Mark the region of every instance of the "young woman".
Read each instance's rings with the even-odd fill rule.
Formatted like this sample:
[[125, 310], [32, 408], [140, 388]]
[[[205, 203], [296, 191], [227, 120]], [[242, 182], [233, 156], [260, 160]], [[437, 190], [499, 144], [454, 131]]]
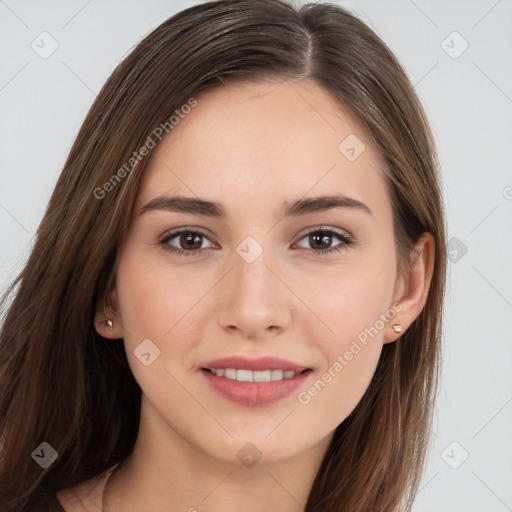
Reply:
[[389, 49], [363, 22], [339, 6], [317, 3], [297, 8], [278, 0], [223, 0], [194, 6], [176, 14], [150, 33], [113, 72], [95, 101], [75, 141], [40, 226], [31, 257], [5, 297], [0, 343], [0, 510], [5, 511], [259, 511], [388, 512], [411, 509], [423, 467], [436, 388], [445, 275], [445, 232], [438, 166], [432, 133], [409, 79]]

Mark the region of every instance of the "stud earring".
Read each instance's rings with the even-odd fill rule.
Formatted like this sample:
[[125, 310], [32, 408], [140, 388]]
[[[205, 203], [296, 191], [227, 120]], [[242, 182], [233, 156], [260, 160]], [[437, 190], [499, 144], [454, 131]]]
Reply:
[[111, 319], [105, 318], [104, 317], [103, 322], [104, 324], [110, 328], [114, 327], [113, 326], [113, 321]]
[[392, 326], [394, 330], [394, 331], [398, 333], [403, 331], [403, 328], [401, 324], [393, 324]]

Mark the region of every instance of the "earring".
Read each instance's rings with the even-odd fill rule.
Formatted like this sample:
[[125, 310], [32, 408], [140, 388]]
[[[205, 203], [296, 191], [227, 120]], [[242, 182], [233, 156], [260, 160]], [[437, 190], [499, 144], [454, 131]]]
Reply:
[[105, 318], [104, 317], [103, 322], [104, 324], [110, 328], [114, 327], [113, 326], [113, 321], [111, 319]]
[[401, 324], [393, 324], [392, 326], [395, 332], [402, 332], [403, 330], [403, 328]]

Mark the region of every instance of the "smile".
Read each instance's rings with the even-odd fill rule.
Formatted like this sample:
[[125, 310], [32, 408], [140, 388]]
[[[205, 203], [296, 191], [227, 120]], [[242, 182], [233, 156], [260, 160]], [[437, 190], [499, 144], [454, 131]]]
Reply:
[[210, 369], [202, 368], [201, 372], [212, 390], [221, 397], [237, 404], [251, 407], [268, 405], [283, 399], [293, 393], [304, 381], [313, 370], [306, 369], [298, 373], [291, 371], [284, 371], [280, 369], [254, 371], [243, 369], [226, 368], [222, 369]]
[[205, 369], [208, 371], [217, 376], [222, 377], [240, 382], [261, 382], [280, 381], [284, 379], [289, 379], [310, 370], [307, 369], [302, 372], [297, 372], [278, 369], [255, 371], [245, 369], [225, 368], [220, 368], [218, 369]]

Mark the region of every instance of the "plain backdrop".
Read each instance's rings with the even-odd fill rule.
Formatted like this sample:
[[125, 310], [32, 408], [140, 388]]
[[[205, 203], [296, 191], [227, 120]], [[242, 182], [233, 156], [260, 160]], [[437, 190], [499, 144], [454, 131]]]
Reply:
[[[511, 333], [512, 301], [512, 0], [449, 1], [403, 0], [339, 1], [367, 22], [392, 49], [408, 73], [427, 112], [437, 141], [442, 167], [450, 256], [445, 314], [444, 355], [441, 392], [437, 405], [434, 440], [414, 512], [512, 512], [512, 337]], [[117, 64], [142, 37], [174, 13], [197, 2], [175, 0], [125, 0], [121, 1], [79, 0], [51, 1], [0, 0], [0, 109], [1, 113], [0, 154], [0, 283], [2, 292], [23, 266], [52, 191], [79, 128], [96, 94]]]

